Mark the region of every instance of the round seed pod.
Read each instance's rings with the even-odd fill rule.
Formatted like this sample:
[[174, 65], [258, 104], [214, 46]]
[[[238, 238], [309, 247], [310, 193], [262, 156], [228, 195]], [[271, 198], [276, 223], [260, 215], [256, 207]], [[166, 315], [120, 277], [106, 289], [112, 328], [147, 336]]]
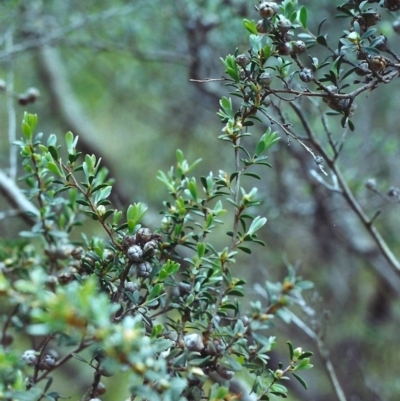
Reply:
[[0, 91], [4, 91], [6, 88], [6, 82], [2, 79], [0, 79]]
[[143, 244], [151, 240], [152, 234], [150, 229], [145, 227], [141, 227], [136, 233], [136, 238], [138, 242]]
[[46, 354], [42, 360], [40, 366], [40, 368], [44, 370], [48, 370], [52, 369], [55, 365], [56, 364], [56, 360], [55, 357], [49, 354]]
[[369, 27], [375, 25], [380, 21], [381, 17], [381, 15], [380, 14], [376, 12], [371, 12], [373, 13], [364, 13], [362, 16], [364, 20], [366, 27]]
[[400, 34], [400, 20], [395, 20], [392, 24], [393, 30], [398, 34]]
[[188, 283], [182, 282], [180, 282], [178, 286], [179, 291], [179, 295], [181, 295], [181, 296], [189, 294], [192, 289], [192, 285]]
[[223, 378], [227, 380], [231, 380], [233, 377], [235, 372], [231, 370], [229, 370], [223, 366], [219, 364], [217, 364], [216, 367], [216, 372]]
[[377, 183], [375, 178], [369, 178], [366, 182], [365, 184], [366, 188], [373, 191], [377, 190]]
[[136, 269], [137, 274], [139, 277], [143, 277], [145, 278], [149, 277], [152, 271], [152, 267], [150, 263], [148, 262], [143, 262], [139, 264]]
[[75, 247], [71, 252], [71, 255], [73, 259], [78, 260], [80, 260], [82, 257], [84, 253], [84, 249], [82, 247], [78, 246], [79, 247]]
[[127, 253], [126, 252], [128, 259], [132, 262], [136, 262], [140, 261], [143, 255], [143, 251], [141, 247], [138, 245], [132, 245], [132, 246], [128, 248]]
[[26, 105], [30, 103], [30, 101], [27, 95], [25, 94], [20, 94], [18, 97], [18, 101], [19, 105]]
[[193, 351], [200, 351], [204, 349], [204, 346], [201, 335], [197, 333], [191, 333], [186, 335], [185, 335], [183, 339], [185, 347], [190, 350]]
[[395, 11], [400, 10], [400, 0], [385, 0], [383, 4], [383, 7], [387, 8], [390, 11]]
[[297, 41], [291, 42], [292, 44], [292, 49], [293, 53], [298, 54], [300, 54], [306, 52], [307, 49], [305, 44], [303, 41], [299, 40]]
[[291, 30], [287, 32], [286, 33], [284, 37], [284, 41], [289, 42], [293, 40], [294, 38], [294, 31]]
[[385, 58], [381, 56], [374, 56], [368, 58], [368, 63], [371, 70], [377, 72], [377, 71], [381, 71], [385, 69], [387, 63]]
[[313, 80], [314, 76], [312, 70], [308, 68], [304, 68], [304, 69], [300, 71], [299, 76], [300, 80], [304, 82], [310, 82]]
[[245, 54], [241, 54], [236, 57], [236, 63], [240, 66], [244, 68], [250, 63], [250, 58]]
[[291, 28], [292, 26], [291, 21], [283, 17], [281, 17], [277, 23], [277, 27], [280, 32], [284, 34], [288, 32]]
[[371, 74], [372, 71], [369, 68], [369, 66], [367, 62], [365, 61], [361, 61], [356, 64], [355, 73], [360, 76], [364, 76], [370, 74]]
[[99, 382], [96, 390], [96, 395], [103, 395], [107, 390], [105, 384], [101, 382]]
[[14, 337], [10, 334], [6, 332], [5, 332], [1, 338], [0, 343], [3, 347], [7, 347], [13, 343]]
[[265, 107], [269, 107], [271, 104], [271, 100], [270, 96], [267, 96], [263, 99], [262, 104]]
[[136, 244], [136, 235], [126, 235], [122, 240], [122, 244], [125, 250], [126, 250], [131, 246]]
[[272, 80], [272, 75], [268, 72], [263, 72], [259, 77], [259, 81], [262, 86], [267, 87], [271, 84]]
[[138, 284], [133, 282], [125, 282], [125, 284], [124, 286], [126, 291], [129, 292], [133, 293], [139, 289]]
[[263, 20], [259, 20], [256, 24], [256, 28], [258, 33], [261, 34], [265, 34], [269, 33], [269, 25], [267, 21], [268, 20], [261, 19]]
[[288, 55], [292, 53], [292, 47], [290, 44], [290, 42], [283, 42], [285, 43], [280, 43], [278, 47], [278, 53], [281, 55]]
[[155, 254], [155, 253], [158, 249], [158, 242], [155, 240], [151, 240], [144, 244], [143, 250], [144, 254], [148, 255], [146, 256], [151, 256]]
[[26, 350], [23, 354], [21, 358], [28, 366], [32, 366], [36, 364], [38, 360], [37, 353], [35, 350]]
[[26, 95], [29, 101], [30, 102], [32, 103], [36, 101], [40, 96], [40, 92], [37, 88], [31, 87], [26, 91]]
[[276, 8], [271, 5], [274, 3], [267, 2], [263, 2], [259, 5], [258, 10], [258, 11], [261, 17], [264, 18], [270, 18], [275, 15], [276, 11]]

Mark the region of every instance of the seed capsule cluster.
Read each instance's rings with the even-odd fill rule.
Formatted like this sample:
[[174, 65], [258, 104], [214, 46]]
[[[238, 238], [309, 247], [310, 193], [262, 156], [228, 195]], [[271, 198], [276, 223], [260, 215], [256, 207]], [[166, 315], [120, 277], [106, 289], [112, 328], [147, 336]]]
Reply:
[[132, 275], [136, 273], [138, 277], [142, 277], [144, 278], [149, 277], [152, 271], [152, 266], [149, 260], [157, 252], [160, 239], [160, 235], [151, 232], [150, 228], [142, 227], [135, 234], [124, 236], [122, 243], [127, 259], [132, 263], [131, 274]]

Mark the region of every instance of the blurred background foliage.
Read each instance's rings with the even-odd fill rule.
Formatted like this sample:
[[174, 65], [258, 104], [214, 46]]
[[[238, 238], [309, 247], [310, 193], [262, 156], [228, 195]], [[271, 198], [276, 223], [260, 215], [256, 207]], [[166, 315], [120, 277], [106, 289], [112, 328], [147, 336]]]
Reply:
[[[8, 109], [13, 102], [18, 125], [25, 110], [39, 115], [39, 129], [48, 134], [62, 135], [69, 130], [79, 135], [84, 151], [102, 156], [117, 184], [120, 204], [139, 201], [147, 203], [152, 211], [148, 220], [154, 229], [160, 221], [158, 213], [167, 194], [155, 177], [158, 170], [168, 170], [174, 161], [177, 147], [192, 161], [200, 157], [204, 159], [197, 171], [198, 176], [228, 168], [233, 161], [223, 143], [216, 141], [222, 127], [216, 114], [220, 97], [229, 93], [221, 82], [197, 83], [189, 79], [218, 78], [225, 72], [219, 57], [248, 50], [247, 35], [242, 25], [243, 18], [257, 19], [253, 2], [246, 0], [178, 0], [174, 1], [62, 0], [3, 0], [0, 4], [0, 79], [13, 80], [15, 97], [10, 93], [0, 93], [0, 167], [6, 171], [9, 167]], [[263, 200], [258, 213], [269, 218], [260, 238], [267, 243], [266, 248], [254, 249], [251, 266], [238, 264], [249, 281], [248, 301], [259, 296], [257, 283], [284, 278], [287, 264], [293, 264], [305, 279], [314, 281], [316, 291], [309, 300], [312, 309], [306, 324], [321, 332], [348, 401], [375, 400], [397, 400], [400, 393], [399, 356], [396, 335], [400, 322], [400, 279], [389, 267], [366, 232], [342, 197], [320, 184], [309, 171], [316, 168], [314, 161], [296, 142], [289, 144], [281, 132], [282, 139], [270, 159], [272, 167], [258, 184]], [[392, 194], [400, 185], [399, 84], [393, 81], [388, 85], [358, 98], [354, 132], [348, 132], [340, 164], [351, 189], [370, 216], [380, 211], [376, 224], [395, 253], [400, 257], [399, 234], [399, 199]], [[335, 18], [340, 1], [301, 1], [309, 10], [309, 27], [313, 32], [325, 17], [324, 31], [335, 48], [343, 29], [348, 29], [348, 20]], [[318, 368], [306, 373], [310, 391], [304, 393], [296, 387], [291, 394], [294, 400], [336, 400], [323, 368], [323, 361], [317, 359], [313, 362]], [[326, 141], [321, 118], [327, 110], [324, 104], [316, 107], [305, 98], [300, 104], [322, 141]], [[283, 349], [286, 339], [304, 344], [312, 351], [317, 348], [294, 324], [277, 323]], [[377, 29], [387, 36], [392, 49], [399, 50], [397, 34], [391, 28], [398, 15], [382, 9], [382, 19]], [[0, 222], [1, 240], [15, 240], [24, 225], [18, 218], [3, 218]], [[20, 106], [15, 98], [30, 87], [39, 88], [41, 95], [36, 103]], [[339, 118], [327, 116], [332, 137], [340, 138], [343, 134]], [[288, 116], [301, 135], [302, 128], [287, 105], [277, 103], [283, 114]], [[322, 60], [325, 54], [324, 47], [316, 46], [309, 51]], [[371, 178], [376, 180], [376, 193], [364, 185]], [[10, 208], [5, 199], [0, 199], [1, 211]], [[118, 399], [113, 392], [109, 392], [107, 400]], [[216, 241], [227, 241], [221, 231]]]

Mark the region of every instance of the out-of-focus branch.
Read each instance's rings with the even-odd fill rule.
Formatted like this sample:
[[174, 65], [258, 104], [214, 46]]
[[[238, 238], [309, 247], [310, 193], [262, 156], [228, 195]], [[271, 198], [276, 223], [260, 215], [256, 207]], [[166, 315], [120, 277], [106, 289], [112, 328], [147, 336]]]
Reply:
[[4, 51], [0, 51], [0, 60], [5, 59], [15, 54], [20, 53], [50, 44], [55, 40], [75, 31], [85, 27], [89, 24], [115, 17], [123, 17], [136, 11], [144, 3], [138, 2], [134, 2], [137, 4], [120, 7], [114, 7], [104, 11], [90, 15], [86, 15], [68, 25], [62, 27], [57, 29], [51, 30], [46, 34], [33, 39], [30, 39], [18, 44], [15, 44], [12, 49], [7, 49]]
[[[84, 113], [78, 100], [73, 92], [68, 80], [64, 64], [57, 49], [47, 46], [38, 49], [38, 60], [39, 70], [50, 94], [52, 99], [52, 105], [54, 109], [54, 113], [59, 116], [65, 129], [71, 131], [79, 137], [78, 148], [85, 154], [102, 154], [94, 144], [96, 135], [94, 126], [90, 121], [86, 113]], [[119, 207], [127, 206], [129, 201], [121, 186], [116, 182], [113, 187], [111, 197], [115, 205]], [[103, 163], [109, 171], [111, 177], [117, 177], [111, 164], [103, 157]]]
[[2, 171], [0, 169], [0, 191], [10, 204], [18, 211], [14, 214], [20, 215], [26, 223], [30, 225], [34, 224], [37, 220], [32, 216], [39, 216], [39, 211], [22, 192], [20, 188], [16, 185], [15, 181], [8, 176]]
[[337, 376], [333, 365], [328, 352], [323, 342], [322, 338], [296, 315], [291, 311], [291, 319], [294, 324], [316, 343], [320, 357], [321, 357], [324, 363], [324, 367], [327, 373], [332, 386], [339, 401], [346, 401], [346, 397]]
[[376, 227], [373, 224], [373, 220], [368, 217], [355, 197], [349, 187], [340, 169], [337, 164], [337, 159], [330, 157], [327, 152], [317, 139], [313, 132], [313, 131], [298, 105], [291, 101], [290, 105], [300, 120], [312, 145], [315, 149], [324, 159], [335, 175], [343, 197], [362, 223], [391, 267], [400, 275], [400, 263], [387, 244]]
[[[7, 105], [8, 123], [8, 135], [9, 143], [13, 144], [16, 139], [16, 114], [14, 106], [14, 99], [12, 96], [8, 96], [6, 101]], [[17, 174], [17, 152], [18, 150], [16, 146], [10, 146], [9, 159], [9, 174], [12, 179], [15, 179]], [[13, 67], [12, 56], [10, 56], [8, 61], [7, 76], [7, 93], [13, 93], [14, 89], [14, 71]], [[6, 46], [7, 51], [12, 52], [13, 46], [13, 39], [14, 29], [11, 25], [7, 31], [5, 36]]]

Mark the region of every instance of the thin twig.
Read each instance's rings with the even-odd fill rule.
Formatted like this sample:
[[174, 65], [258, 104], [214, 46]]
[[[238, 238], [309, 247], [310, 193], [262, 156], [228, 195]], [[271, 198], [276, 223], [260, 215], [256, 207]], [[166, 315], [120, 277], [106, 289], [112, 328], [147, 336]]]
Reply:
[[82, 28], [89, 24], [116, 17], [124, 17], [138, 10], [139, 7], [145, 3], [139, 4], [136, 1], [136, 4], [122, 7], [113, 7], [107, 10], [84, 17], [72, 23], [49, 32], [48, 34], [34, 39], [27, 40], [19, 44], [14, 45], [11, 51], [7, 50], [0, 52], [0, 60], [3, 59], [8, 58], [13, 55], [37, 48], [51, 43], [55, 40], [66, 35], [67, 34]]
[[335, 175], [343, 197], [358, 217], [377, 245], [382, 254], [396, 273], [400, 274], [400, 263], [387, 244], [376, 227], [372, 223], [370, 218], [366, 214], [350, 189], [341, 171], [336, 162], [336, 159], [332, 159], [317, 139], [298, 105], [290, 103], [291, 106], [299, 118], [308, 136], [310, 141], [314, 147], [322, 156]]
[[[11, 179], [15, 180], [17, 175], [17, 162], [18, 148], [12, 144], [16, 141], [16, 114], [14, 106], [14, 96], [6, 96], [7, 101], [8, 127], [8, 137], [10, 145], [9, 160], [9, 175]], [[12, 56], [14, 27], [10, 26], [6, 33], [5, 37], [6, 45], [6, 50], [11, 54], [8, 60], [7, 75], [7, 93], [13, 93], [14, 89], [14, 72]]]
[[329, 354], [323, 342], [322, 338], [296, 315], [291, 311], [291, 321], [300, 329], [317, 344], [318, 351], [324, 363], [324, 366], [327, 373], [332, 386], [339, 401], [347, 401], [345, 394], [341, 386], [337, 376], [332, 362], [329, 356]]

